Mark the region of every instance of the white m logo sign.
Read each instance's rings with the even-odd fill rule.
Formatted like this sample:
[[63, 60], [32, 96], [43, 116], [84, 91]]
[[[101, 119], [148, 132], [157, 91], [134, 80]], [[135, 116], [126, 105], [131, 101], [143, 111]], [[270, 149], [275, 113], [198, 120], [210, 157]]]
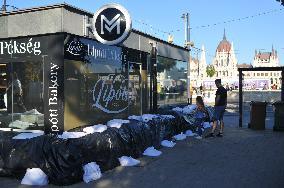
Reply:
[[[109, 20], [103, 15], [101, 15], [101, 34], [104, 34], [104, 28], [109, 32], [110, 32], [116, 27], [117, 27], [116, 29], [116, 33], [119, 34], [120, 34], [120, 14], [117, 14], [115, 17], [110, 20]], [[105, 21], [105, 25], [104, 23]]]

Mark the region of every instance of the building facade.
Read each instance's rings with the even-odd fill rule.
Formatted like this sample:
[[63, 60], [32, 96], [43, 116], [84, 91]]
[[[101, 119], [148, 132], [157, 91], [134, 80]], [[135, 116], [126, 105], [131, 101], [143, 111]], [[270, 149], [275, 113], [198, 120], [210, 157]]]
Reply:
[[190, 82], [192, 87], [198, 87], [202, 85], [203, 80], [207, 79], [206, 69], [207, 67], [206, 57], [206, 53], [204, 45], [202, 45], [200, 56], [200, 60], [197, 56], [196, 58], [192, 57], [191, 56], [190, 63]]
[[224, 30], [223, 40], [219, 43], [215, 53], [215, 57], [213, 59], [212, 64], [214, 65], [216, 73], [213, 78], [220, 78], [224, 81], [228, 83], [229, 83], [233, 80], [237, 80], [237, 68], [238, 62], [235, 53], [233, 42], [231, 43], [227, 40], [225, 31]]
[[[206, 56], [206, 52], [204, 46], [202, 46], [201, 53], [200, 61], [196, 60], [191, 62], [191, 69], [193, 66], [193, 71], [191, 75], [194, 75], [196, 68], [198, 71], [197, 84], [198, 86], [202, 85], [206, 88], [214, 88], [215, 86], [214, 80], [218, 78], [222, 79], [223, 84], [226, 85], [230, 85], [235, 84], [235, 83], [238, 79], [238, 69], [237, 71], [238, 65], [238, 60], [237, 60], [233, 44], [229, 41], [227, 39], [225, 31], [224, 32], [223, 39], [220, 41], [216, 49], [215, 54], [215, 55], [212, 61], [212, 65], [214, 66], [216, 73], [211, 77], [208, 76], [206, 71], [207, 65]], [[196, 62], [199, 62], [196, 66]]]
[[[190, 64], [191, 82], [192, 87], [198, 87], [202, 85], [206, 88], [214, 88], [215, 86], [214, 80], [218, 78], [222, 79], [222, 84], [231, 88], [237, 88], [239, 83], [238, 82], [238, 68], [266, 67], [279, 67], [279, 59], [276, 50], [272, 47], [271, 52], [257, 52], [256, 50], [251, 64], [239, 64], [234, 49], [233, 42], [228, 41], [226, 35], [225, 30], [224, 32], [223, 39], [219, 43], [216, 49], [214, 57], [212, 61], [212, 65], [214, 66], [216, 72], [213, 77], [209, 77], [206, 72], [207, 63], [206, 62], [206, 55], [205, 50], [203, 45], [202, 47], [200, 59], [196, 58], [191, 58]], [[281, 84], [281, 72], [244, 72], [244, 82], [243, 84], [245, 89], [279, 89]]]
[[[271, 52], [260, 52], [255, 51], [255, 54], [252, 63], [253, 67], [279, 67], [279, 59], [276, 51], [272, 45], [272, 49]], [[252, 78], [261, 79], [268, 79], [270, 88], [276, 89], [280, 87], [281, 81], [281, 72], [274, 72], [270, 71], [268, 72], [255, 72], [249, 73], [248, 77]]]
[[[0, 130], [18, 129], [27, 131], [36, 130], [44, 130], [48, 133], [56, 133], [86, 125], [104, 123], [113, 118], [126, 118], [130, 115], [138, 115], [155, 111], [160, 99], [166, 104], [187, 103], [187, 80], [188, 50], [184, 48], [167, 42], [136, 30], [132, 29], [125, 41], [115, 45], [107, 45], [100, 42], [94, 37], [92, 28], [86, 26], [93, 22], [94, 14], [67, 4], [57, 4], [48, 6], [19, 10], [0, 14], [0, 123]], [[157, 73], [162, 72], [171, 77], [172, 86], [166, 95], [158, 91]]]

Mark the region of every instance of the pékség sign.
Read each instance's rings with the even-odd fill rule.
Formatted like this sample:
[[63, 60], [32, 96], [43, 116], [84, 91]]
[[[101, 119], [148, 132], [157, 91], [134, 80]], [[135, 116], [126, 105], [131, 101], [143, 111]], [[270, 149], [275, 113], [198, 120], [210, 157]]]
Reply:
[[95, 38], [100, 42], [104, 44], [111, 45], [119, 44], [120, 43], [124, 41], [128, 36], [132, 26], [132, 22], [130, 16], [128, 12], [125, 8], [120, 5], [116, 4], [107, 4], [99, 9], [95, 14], [94, 17], [93, 29]]
[[7, 54], [11, 55], [24, 54], [32, 54], [36, 56], [41, 54], [41, 48], [40, 50], [41, 44], [39, 41], [34, 41], [31, 37], [28, 41], [24, 41], [20, 42], [18, 40], [2, 41], [0, 43], [0, 55], [4, 55]]

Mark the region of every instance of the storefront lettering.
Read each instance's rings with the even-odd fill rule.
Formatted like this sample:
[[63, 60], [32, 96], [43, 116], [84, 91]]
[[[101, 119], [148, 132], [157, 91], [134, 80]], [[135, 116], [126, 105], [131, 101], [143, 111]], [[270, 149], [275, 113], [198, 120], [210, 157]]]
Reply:
[[59, 66], [55, 64], [51, 63], [50, 74], [50, 82], [51, 80], [49, 87], [49, 96], [48, 105], [50, 106], [49, 113], [49, 120], [52, 125], [51, 128], [52, 132], [59, 131], [58, 122], [58, 111], [57, 107], [58, 101], [58, 86], [59, 88], [58, 79], [58, 72]]
[[31, 37], [28, 42], [20, 42], [14, 40], [10, 40], [9, 42], [4, 41], [6, 42], [1, 41], [0, 44], [0, 53], [1, 55], [6, 54], [12, 55], [13, 54], [25, 54], [27, 53], [36, 55], [40, 55], [41, 53], [41, 48], [40, 50], [41, 44], [41, 43], [35, 41], [35, 43]]
[[84, 50], [83, 48], [84, 48], [82, 43], [79, 41], [71, 41], [68, 46], [67, 49], [68, 52], [73, 55], [78, 56], [82, 55], [82, 54]]
[[126, 59], [126, 55], [123, 55], [120, 51], [112, 49], [106, 48], [96, 48], [96, 46], [90, 46], [88, 43], [88, 56], [91, 56], [95, 58], [96, 59], [100, 59], [111, 60], [120, 62], [121, 60]]
[[100, 78], [96, 83], [93, 90], [93, 98], [94, 104], [91, 106], [98, 108], [103, 111], [107, 113], [119, 113], [123, 111], [128, 108], [128, 96], [127, 79], [122, 75], [118, 75], [110, 74], [112, 75], [104, 76], [100, 77]]
[[74, 56], [70, 58], [76, 58], [92, 60], [97, 59], [101, 60], [105, 60], [117, 63], [121, 63], [125, 58], [126, 60], [126, 55], [122, 52], [120, 48], [112, 46], [108, 46], [95, 43], [91, 43], [87, 41], [78, 39], [76, 38], [67, 43], [65, 50], [68, 58], [69, 55]]

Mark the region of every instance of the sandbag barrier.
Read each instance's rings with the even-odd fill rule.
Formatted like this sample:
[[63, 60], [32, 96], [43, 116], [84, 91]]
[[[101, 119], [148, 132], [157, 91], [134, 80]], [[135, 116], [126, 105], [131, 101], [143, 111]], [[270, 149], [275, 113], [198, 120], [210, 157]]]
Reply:
[[[170, 139], [175, 135], [193, 128], [190, 124], [186, 122], [182, 115], [173, 111], [168, 111], [167, 114], [173, 115], [174, 119], [162, 117], [160, 114], [155, 118], [147, 122], [134, 120], [130, 120], [130, 123], [124, 124], [119, 128], [109, 128], [105, 131], [101, 133], [93, 133], [80, 138], [63, 140], [54, 135], [45, 135], [25, 140], [16, 140], [11, 138], [20, 133], [10, 132], [6, 132], [0, 131], [0, 176], [8, 176], [18, 178], [23, 178], [27, 168], [40, 168], [48, 177], [50, 183], [57, 185], [70, 185], [82, 181], [83, 171], [82, 166], [90, 162], [95, 161], [100, 167], [103, 172], [114, 168], [120, 164], [118, 158], [122, 156], [131, 156], [135, 158], [141, 157], [144, 150], [148, 147], [153, 146], [156, 148], [160, 148], [161, 141], [165, 139]], [[82, 127], [71, 130], [74, 131], [80, 131], [84, 128]]]

